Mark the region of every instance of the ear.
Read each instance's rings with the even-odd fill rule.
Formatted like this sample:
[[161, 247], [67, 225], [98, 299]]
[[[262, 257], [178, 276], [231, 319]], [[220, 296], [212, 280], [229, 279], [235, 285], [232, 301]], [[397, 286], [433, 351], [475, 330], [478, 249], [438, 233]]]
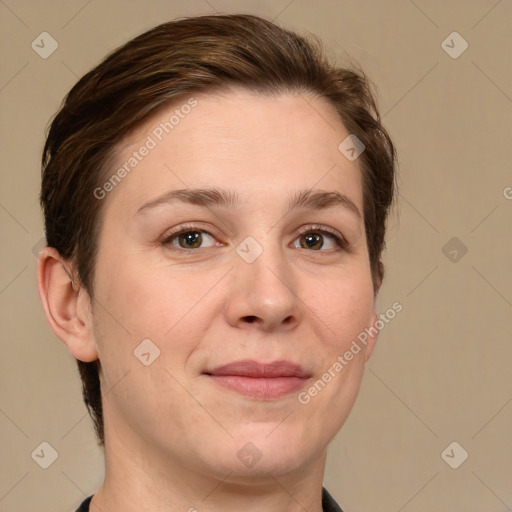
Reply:
[[72, 279], [71, 265], [59, 255], [55, 248], [45, 247], [39, 253], [37, 267], [37, 280], [39, 296], [48, 322], [56, 335], [67, 347], [69, 351], [76, 359], [86, 362], [98, 360], [98, 354], [92, 328], [92, 312], [90, 298], [84, 287], [76, 286]]
[[372, 354], [373, 351], [378, 338], [379, 333], [379, 329], [375, 325], [378, 320], [377, 312], [374, 310], [371, 317], [370, 324], [368, 329], [370, 333], [367, 339], [365, 350], [365, 362], [367, 362]]

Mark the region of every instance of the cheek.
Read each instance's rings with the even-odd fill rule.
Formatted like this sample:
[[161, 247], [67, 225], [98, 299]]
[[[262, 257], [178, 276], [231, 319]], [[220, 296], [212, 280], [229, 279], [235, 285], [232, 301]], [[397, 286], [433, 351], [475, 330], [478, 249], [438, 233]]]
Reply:
[[[218, 271], [202, 272], [188, 268], [161, 264], [153, 265], [142, 262], [143, 257], [126, 257], [116, 267], [115, 272], [108, 273], [99, 268], [97, 296], [105, 308], [98, 308], [97, 320], [101, 327], [102, 336], [99, 342], [108, 340], [108, 346], [116, 346], [116, 358], [120, 351], [126, 352], [126, 357], [133, 356], [133, 350], [145, 339], [149, 338], [161, 349], [163, 358], [167, 359], [170, 354], [165, 354], [164, 347], [173, 346], [172, 359], [179, 366], [200, 341], [202, 334], [211, 323], [210, 319], [214, 314], [214, 307], [205, 307], [206, 302], [211, 304], [210, 292], [222, 277], [224, 272]], [[103, 350], [105, 358], [109, 347], [105, 346]]]
[[370, 324], [374, 306], [373, 286], [369, 272], [361, 268], [360, 273], [356, 270], [338, 275], [326, 282], [320, 287], [309, 286], [311, 291], [307, 294], [308, 299], [304, 301], [305, 305], [314, 312], [316, 317], [320, 320], [330, 346], [329, 352], [335, 351], [339, 352]]
[[109, 310], [133, 336], [163, 335], [184, 312], [186, 305], [190, 303], [194, 295], [194, 290], [184, 282], [184, 278], [178, 273], [170, 270], [160, 272], [135, 258], [126, 257], [116, 265], [115, 270], [109, 273], [105, 272], [99, 272], [97, 277], [103, 277], [98, 286], [98, 294], [108, 306]]
[[[115, 389], [111, 403], [124, 409], [124, 414], [130, 415], [130, 404], [146, 402], [150, 410], [160, 410], [173, 395], [178, 405], [186, 398], [181, 388], [171, 376], [176, 371], [181, 372], [189, 356], [201, 341], [206, 326], [210, 325], [207, 316], [210, 312], [199, 301], [218, 279], [206, 276], [192, 275], [168, 268], [158, 271], [154, 268], [148, 271], [149, 265], [134, 265], [127, 258], [109, 274], [99, 268], [97, 292], [98, 299], [94, 315], [96, 340], [98, 345], [105, 389]], [[147, 352], [151, 361], [148, 366], [144, 365], [143, 358]], [[198, 314], [203, 321], [197, 321]], [[136, 423], [136, 415], [131, 419]], [[153, 390], [160, 390], [158, 395]]]

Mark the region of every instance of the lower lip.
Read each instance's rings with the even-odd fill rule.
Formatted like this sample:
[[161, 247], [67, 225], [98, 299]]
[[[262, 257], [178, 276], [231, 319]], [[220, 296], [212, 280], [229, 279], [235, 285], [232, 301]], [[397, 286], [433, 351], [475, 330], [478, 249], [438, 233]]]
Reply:
[[278, 377], [272, 378], [237, 376], [224, 376], [208, 375], [212, 380], [221, 386], [232, 390], [249, 397], [265, 400], [269, 400], [282, 397], [294, 392], [302, 388], [308, 379], [296, 377]]

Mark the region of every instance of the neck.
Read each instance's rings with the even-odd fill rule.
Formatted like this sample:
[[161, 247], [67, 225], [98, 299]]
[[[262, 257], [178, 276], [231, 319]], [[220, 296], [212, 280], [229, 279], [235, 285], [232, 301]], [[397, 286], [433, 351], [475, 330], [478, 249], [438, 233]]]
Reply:
[[326, 452], [302, 466], [291, 471], [281, 467], [277, 463], [273, 466], [260, 467], [259, 471], [239, 472], [238, 467], [232, 469], [208, 467], [191, 462], [189, 456], [182, 460], [178, 454], [165, 453], [150, 446], [139, 446], [118, 435], [106, 436], [105, 451], [105, 481], [94, 496], [90, 505], [90, 512], [137, 512], [144, 510], [202, 512], [237, 512], [241, 510], [252, 512], [264, 510], [268, 512], [322, 512], [321, 498]]

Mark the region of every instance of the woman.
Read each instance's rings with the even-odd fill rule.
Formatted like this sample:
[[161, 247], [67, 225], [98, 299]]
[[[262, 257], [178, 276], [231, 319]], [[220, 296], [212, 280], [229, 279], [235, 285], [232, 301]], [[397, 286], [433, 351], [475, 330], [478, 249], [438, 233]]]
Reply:
[[382, 124], [365, 74], [338, 68], [328, 62], [317, 45], [266, 20], [251, 15], [222, 15], [181, 19], [155, 27], [116, 50], [75, 85], [51, 125], [44, 150], [41, 198], [48, 246], [39, 253], [37, 287], [50, 326], [78, 361], [85, 399], [105, 454], [105, 479], [99, 490], [80, 505], [79, 511], [183, 510], [194, 511], [341, 511], [323, 485], [327, 446], [346, 420], [357, 395], [364, 368], [377, 339], [375, 301], [383, 279], [382, 254], [386, 220], [395, 188], [395, 149]]

